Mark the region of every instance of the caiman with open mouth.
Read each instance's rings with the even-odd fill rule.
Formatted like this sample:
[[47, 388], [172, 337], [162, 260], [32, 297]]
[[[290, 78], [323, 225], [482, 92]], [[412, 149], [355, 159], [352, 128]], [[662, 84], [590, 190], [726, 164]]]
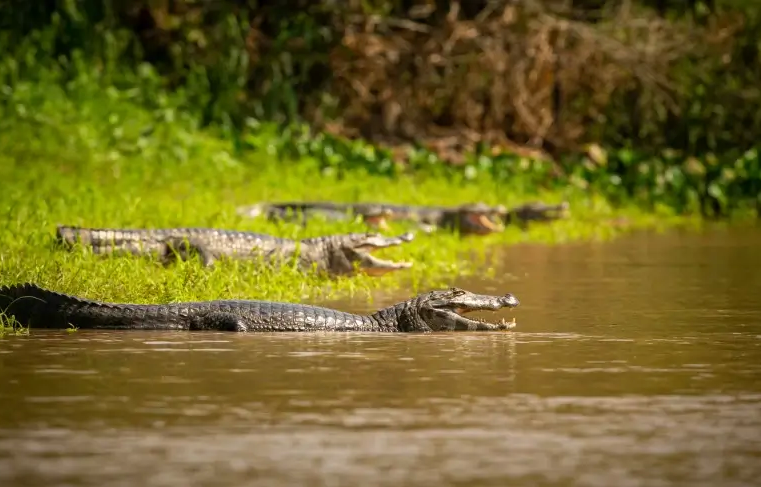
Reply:
[[453, 331], [491, 331], [510, 330], [516, 326], [515, 320], [490, 323], [482, 319], [465, 318], [466, 313], [485, 310], [495, 312], [504, 308], [515, 308], [520, 304], [517, 298], [509, 293], [502, 296], [483, 295], [456, 288], [428, 292], [367, 315], [354, 314], [312, 305], [254, 300], [221, 300], [164, 304], [122, 304], [93, 301], [44, 289], [32, 283], [0, 287], [0, 310], [25, 326], [41, 328], [66, 328], [70, 325], [84, 329], [145, 330], [211, 330], [241, 332], [430, 332]]
[[78, 243], [91, 248], [95, 254], [126, 253], [136, 255], [157, 255], [162, 262], [168, 263], [176, 259], [186, 259], [192, 255], [198, 255], [205, 266], [210, 266], [221, 257], [253, 260], [262, 257], [266, 262], [273, 263], [286, 261], [296, 257], [300, 270], [313, 270], [335, 276], [342, 275], [354, 275], [356, 271], [375, 276], [411, 267], [412, 263], [387, 261], [374, 256], [369, 253], [379, 249], [400, 245], [413, 240], [414, 235], [408, 232], [394, 237], [388, 237], [375, 233], [355, 233], [332, 235], [295, 240], [280, 238], [258, 233], [208, 228], [130, 229], [87, 228], [61, 225], [57, 227], [56, 240], [70, 247]]

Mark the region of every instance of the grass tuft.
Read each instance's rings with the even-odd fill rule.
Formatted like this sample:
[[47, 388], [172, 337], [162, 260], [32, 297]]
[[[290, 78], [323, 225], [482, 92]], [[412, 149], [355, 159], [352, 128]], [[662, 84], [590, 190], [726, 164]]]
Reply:
[[0, 337], [7, 335], [14, 335], [18, 336], [23, 335], [28, 335], [29, 331], [28, 327], [23, 325], [16, 320], [14, 316], [10, 316], [0, 310]]

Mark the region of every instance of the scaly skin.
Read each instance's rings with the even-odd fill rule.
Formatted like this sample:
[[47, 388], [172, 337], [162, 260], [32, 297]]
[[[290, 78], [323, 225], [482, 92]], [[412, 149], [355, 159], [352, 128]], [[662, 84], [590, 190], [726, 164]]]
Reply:
[[104, 303], [80, 298], [44, 289], [29, 283], [0, 287], [0, 309], [23, 325], [35, 328], [66, 328], [71, 325], [84, 329], [155, 330], [211, 330], [245, 332], [306, 332], [310, 331], [361, 332], [497, 331], [513, 329], [515, 322], [488, 323], [482, 320], [473, 320], [463, 317], [464, 313], [481, 310], [497, 311], [503, 308], [516, 308], [520, 303], [513, 295], [495, 296], [474, 294], [457, 288], [428, 292], [368, 315], [353, 314], [323, 307], [291, 303], [249, 300], [222, 300], [149, 305]]
[[314, 215], [319, 215], [332, 220], [345, 220], [353, 215], [358, 216], [368, 225], [375, 228], [387, 229], [386, 220], [409, 220], [417, 223], [420, 228], [427, 232], [431, 232], [439, 228], [455, 230], [464, 235], [476, 234], [481, 235], [502, 231], [504, 227], [501, 220], [505, 209], [500, 207], [492, 207], [482, 203], [467, 204], [453, 207], [408, 205], [381, 203], [343, 203], [321, 202], [283, 202], [281, 203], [263, 203], [238, 208], [238, 213], [247, 217], [265, 216], [271, 220], [292, 220], [299, 219], [303, 225]]
[[363, 273], [376, 276], [392, 271], [409, 268], [413, 264], [403, 262], [397, 263], [383, 260], [370, 255], [371, 250], [400, 245], [413, 239], [413, 235], [409, 233], [396, 237], [385, 237], [375, 233], [355, 233], [308, 238], [298, 241], [250, 232], [202, 228], [144, 229], [98, 229], [64, 226], [57, 226], [57, 240], [69, 246], [78, 242], [91, 248], [96, 254], [129, 253], [136, 255], [157, 254], [162, 261], [167, 263], [176, 258], [186, 259], [192, 253], [199, 254], [204, 264], [209, 267], [220, 257], [251, 259], [263, 257], [266, 262], [275, 263], [297, 256], [299, 267], [306, 271], [311, 269], [334, 276], [355, 274], [357, 268]]
[[330, 221], [343, 221], [359, 218], [373, 229], [388, 230], [386, 220], [393, 218], [395, 209], [373, 204], [361, 205], [359, 210], [353, 205], [324, 202], [288, 202], [271, 204], [266, 203], [240, 207], [238, 213], [246, 217], [252, 218], [264, 215], [271, 221], [297, 221], [303, 225], [307, 224], [310, 219], [317, 215]]

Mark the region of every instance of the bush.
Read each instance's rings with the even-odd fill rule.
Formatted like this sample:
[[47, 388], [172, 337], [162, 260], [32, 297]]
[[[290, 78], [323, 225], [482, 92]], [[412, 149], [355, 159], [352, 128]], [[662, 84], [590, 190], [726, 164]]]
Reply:
[[[712, 11], [698, 2], [634, 1], [582, 1], [569, 10], [562, 1], [468, 2], [352, 1], [347, 2], [290, 0], [264, 5], [231, 1], [111, 2], [103, 0], [13, 2], [0, 37], [0, 47], [6, 55], [0, 63], [1, 104], [13, 117], [0, 119], [0, 128], [20, 119], [39, 124], [47, 121], [27, 107], [45, 100], [19, 102], [19, 80], [57, 83], [65, 94], [80, 89], [116, 89], [149, 110], [155, 121], [182, 117], [187, 127], [207, 126], [225, 133], [236, 151], [266, 144], [285, 154], [311, 154], [325, 171], [339, 172], [359, 167], [372, 173], [393, 175], [401, 171], [439, 171], [443, 160], [459, 166], [451, 170], [466, 177], [512, 178], [524, 173], [537, 186], [575, 185], [596, 188], [616, 199], [632, 197], [649, 204], [663, 200], [681, 210], [720, 215], [757, 204], [759, 197], [757, 142], [761, 134], [759, 56], [761, 19], [749, 1], [725, 2]], [[126, 133], [113, 129], [112, 143], [126, 150], [139, 150], [159, 124], [148, 121], [134, 122]], [[177, 145], [168, 142], [151, 150], [176, 152]]]

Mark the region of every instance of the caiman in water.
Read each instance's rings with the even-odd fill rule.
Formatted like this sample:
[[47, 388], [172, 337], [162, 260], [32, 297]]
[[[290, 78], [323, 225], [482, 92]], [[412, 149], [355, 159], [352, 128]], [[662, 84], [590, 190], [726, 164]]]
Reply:
[[414, 235], [409, 232], [395, 237], [388, 237], [375, 233], [352, 233], [291, 240], [258, 233], [207, 228], [131, 229], [85, 228], [61, 225], [57, 227], [56, 237], [59, 242], [69, 246], [78, 243], [91, 248], [96, 254], [127, 253], [136, 255], [155, 254], [166, 264], [175, 259], [186, 259], [192, 254], [198, 254], [205, 266], [210, 266], [220, 257], [247, 259], [263, 258], [268, 263], [282, 262], [297, 257], [300, 270], [313, 270], [335, 276], [355, 274], [356, 270], [374, 276], [397, 270], [410, 268], [413, 264], [405, 262], [392, 262], [374, 257], [369, 253], [375, 250], [400, 245], [413, 240]]
[[361, 218], [368, 226], [381, 229], [387, 229], [386, 221], [395, 220], [407, 220], [416, 222], [423, 231], [431, 232], [439, 228], [455, 230], [464, 235], [470, 234], [483, 235], [503, 231], [506, 224], [516, 224], [524, 226], [530, 221], [547, 221], [563, 218], [569, 207], [568, 203], [550, 204], [539, 202], [526, 203], [509, 209], [502, 205], [491, 206], [481, 202], [448, 207], [444, 206], [426, 206], [380, 203], [289, 202], [263, 203], [238, 208], [239, 214], [248, 217], [266, 216], [270, 220], [291, 220], [300, 219], [303, 224], [310, 218], [317, 215], [333, 220], [342, 220], [353, 216]]
[[6, 317], [14, 317], [21, 325], [37, 328], [66, 328], [70, 325], [84, 329], [157, 330], [211, 330], [245, 332], [307, 332], [311, 331], [360, 332], [498, 331], [512, 329], [515, 325], [514, 320], [509, 322], [503, 319], [497, 323], [489, 323], [483, 320], [466, 318], [463, 314], [481, 310], [495, 311], [519, 306], [519, 300], [511, 294], [500, 296], [482, 295], [455, 288], [428, 292], [368, 315], [353, 314], [324, 307], [301, 304], [253, 300], [221, 300], [164, 304], [122, 304], [99, 302], [55, 292], [29, 283], [0, 287], [0, 311], [4, 311]]

